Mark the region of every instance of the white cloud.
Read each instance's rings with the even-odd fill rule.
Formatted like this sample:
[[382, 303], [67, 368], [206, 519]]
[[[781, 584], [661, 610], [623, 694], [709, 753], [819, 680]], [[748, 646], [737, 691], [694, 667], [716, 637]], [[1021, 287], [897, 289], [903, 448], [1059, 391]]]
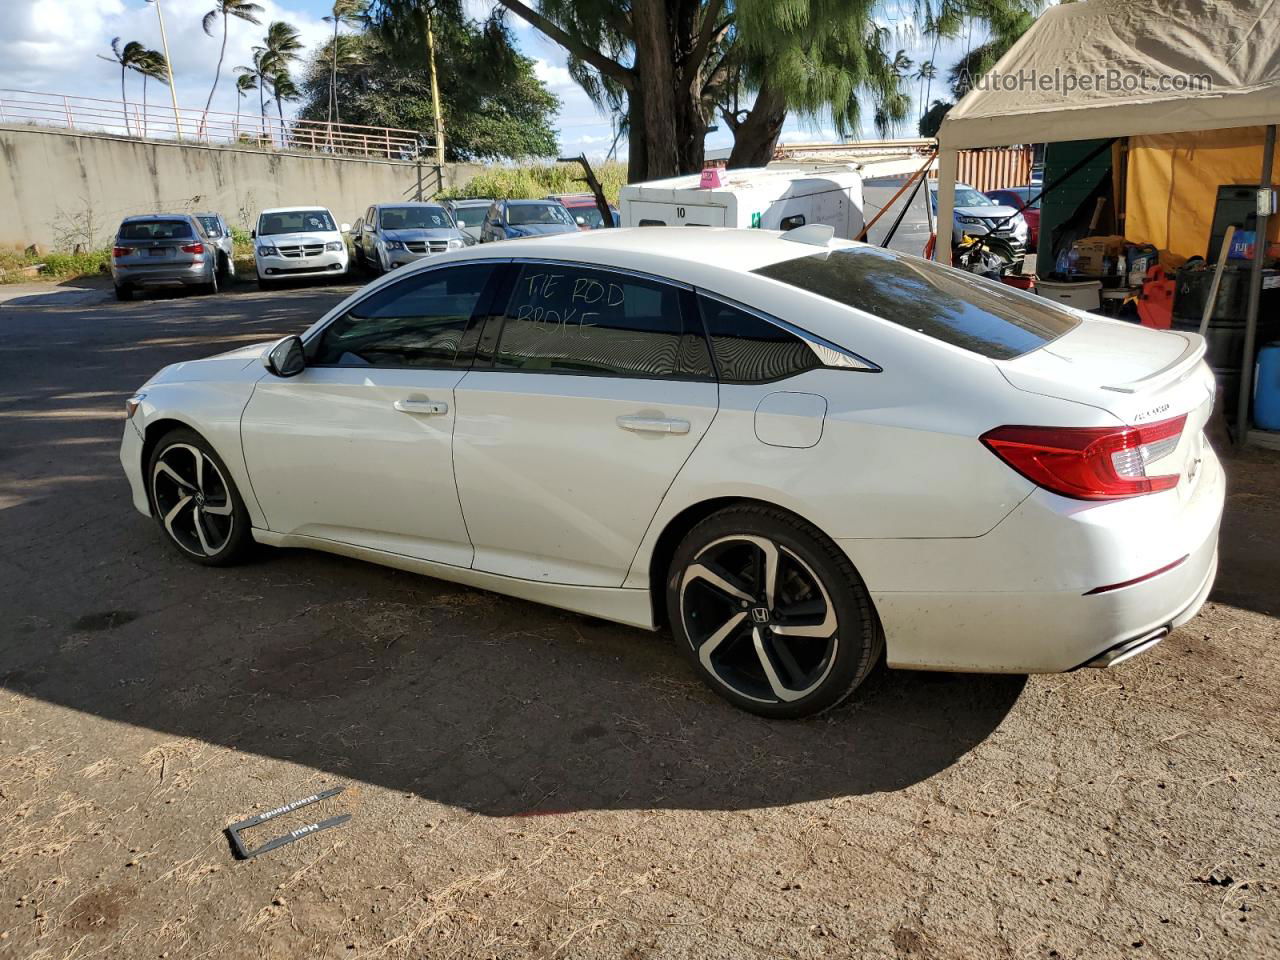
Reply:
[[[0, 87], [23, 89], [113, 100], [119, 98], [119, 68], [99, 58], [99, 54], [110, 54], [110, 38], [119, 36], [124, 43], [134, 39], [157, 50], [162, 48], [155, 6], [138, 0], [127, 5], [121, 0], [4, 0], [5, 31], [0, 37]], [[190, 109], [202, 108], [212, 85], [221, 39], [220, 23], [213, 38], [205, 34], [200, 23], [204, 15], [212, 6], [211, 0], [164, 0], [163, 10], [179, 104]], [[227, 51], [213, 109], [234, 113], [237, 101], [231, 80], [233, 66], [250, 63], [252, 45], [260, 43], [268, 22], [283, 19], [296, 27], [304, 44], [304, 56], [324, 42], [329, 29], [319, 17], [275, 0], [256, 0], [265, 10], [260, 26], [233, 18], [229, 22]], [[141, 85], [136, 75], [128, 78], [129, 100], [141, 99]], [[149, 84], [150, 98], [168, 99], [158, 84]]]

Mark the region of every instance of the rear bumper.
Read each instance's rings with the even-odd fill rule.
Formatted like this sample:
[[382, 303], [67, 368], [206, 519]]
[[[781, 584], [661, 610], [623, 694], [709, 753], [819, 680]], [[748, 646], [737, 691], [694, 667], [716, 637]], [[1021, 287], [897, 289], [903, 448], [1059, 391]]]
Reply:
[[201, 285], [209, 282], [210, 266], [206, 261], [201, 263], [166, 266], [157, 268], [139, 267], [112, 267], [111, 272], [114, 283], [139, 287], [152, 286], [170, 286]]
[[[838, 542], [858, 568], [870, 590], [885, 631], [888, 664], [905, 668], [1024, 673], [1067, 671], [1104, 658], [1118, 647], [1184, 623], [1196, 614], [1211, 589], [1216, 574], [1218, 533], [1225, 493], [1224, 477], [1216, 457], [1206, 446], [1202, 474], [1190, 496], [1180, 501], [1176, 492], [1101, 504], [1071, 502], [1038, 489], [987, 535], [971, 539]], [[1185, 557], [1175, 568], [1127, 586], [1095, 592], [1100, 587], [1138, 579]]]

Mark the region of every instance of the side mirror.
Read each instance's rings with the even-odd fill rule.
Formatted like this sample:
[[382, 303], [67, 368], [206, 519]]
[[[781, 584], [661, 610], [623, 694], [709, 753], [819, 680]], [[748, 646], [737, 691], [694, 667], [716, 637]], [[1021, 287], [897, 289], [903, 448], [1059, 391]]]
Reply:
[[340, 231], [343, 233], [351, 233], [351, 227], [349, 223], [342, 223], [340, 226]]
[[586, 221], [585, 217], [578, 216], [574, 218], [577, 225], [585, 225]]
[[274, 376], [286, 378], [300, 374], [305, 368], [305, 356], [302, 341], [297, 335], [290, 335], [276, 342], [263, 357], [263, 365]]
[[256, 229], [251, 229], [250, 234], [250, 238], [252, 239], [256, 239]]

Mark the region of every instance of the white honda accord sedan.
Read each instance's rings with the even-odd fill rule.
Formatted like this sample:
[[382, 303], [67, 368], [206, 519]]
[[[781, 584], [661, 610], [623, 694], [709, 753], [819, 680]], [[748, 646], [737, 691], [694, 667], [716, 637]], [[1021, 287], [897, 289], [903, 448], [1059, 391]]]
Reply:
[[164, 368], [129, 400], [121, 455], [135, 504], [185, 556], [215, 566], [238, 560], [253, 543], [322, 549], [654, 630], [668, 624], [695, 671], [731, 703], [769, 717], [799, 717], [831, 708], [854, 690], [883, 655], [889, 667], [1036, 673], [1113, 664], [1151, 646], [1198, 611], [1214, 580], [1225, 479], [1202, 431], [1215, 396], [1201, 338], [1099, 319], [964, 273], [804, 227], [791, 232], [672, 228], [604, 231], [466, 248], [393, 273], [350, 296], [299, 336]]

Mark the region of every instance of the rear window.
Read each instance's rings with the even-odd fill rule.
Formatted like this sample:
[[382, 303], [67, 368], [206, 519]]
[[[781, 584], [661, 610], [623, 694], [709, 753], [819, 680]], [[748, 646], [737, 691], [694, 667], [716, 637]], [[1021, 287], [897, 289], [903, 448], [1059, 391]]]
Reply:
[[754, 272], [876, 316], [941, 341], [993, 359], [1011, 359], [1030, 352], [1072, 330], [1080, 321], [1075, 315], [1053, 303], [1019, 293], [1006, 286], [928, 261], [869, 247], [853, 247], [805, 256], [759, 268]]
[[193, 234], [190, 224], [182, 220], [150, 220], [146, 221], [133, 221], [122, 224], [118, 236], [122, 240], [144, 241], [149, 240], [182, 239], [191, 239]]

